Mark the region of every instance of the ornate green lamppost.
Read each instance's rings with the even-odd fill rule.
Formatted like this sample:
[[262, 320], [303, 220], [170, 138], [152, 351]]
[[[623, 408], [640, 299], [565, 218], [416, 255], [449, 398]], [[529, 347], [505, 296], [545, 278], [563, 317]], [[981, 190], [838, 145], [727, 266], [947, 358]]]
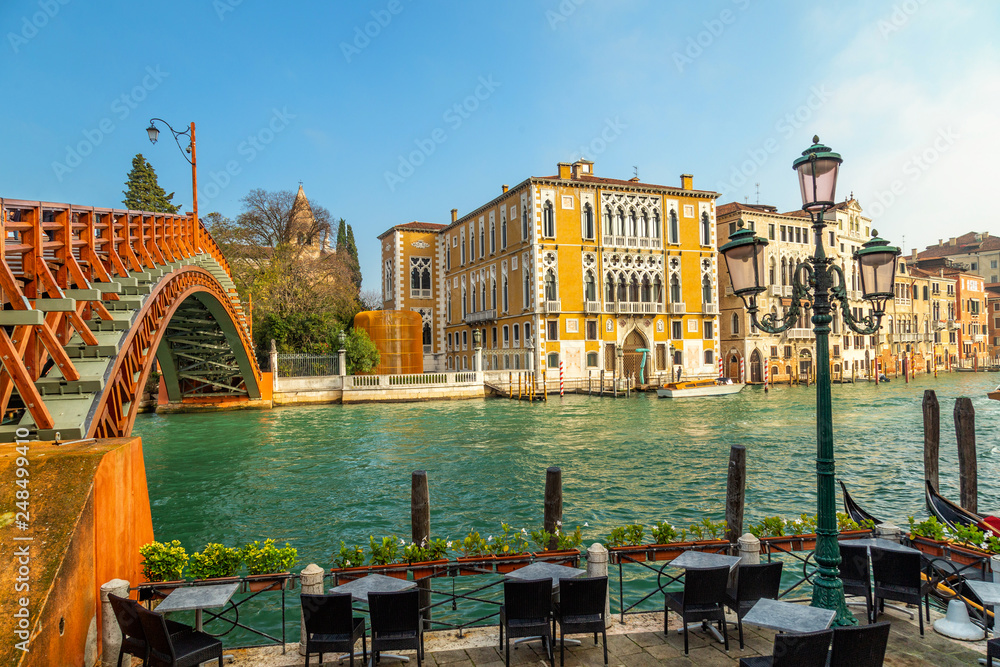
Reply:
[[835, 302], [839, 302], [844, 323], [860, 335], [871, 335], [877, 332], [885, 312], [885, 303], [893, 294], [896, 263], [900, 250], [881, 238], [872, 230], [873, 237], [853, 256], [860, 265], [863, 297], [873, 305], [869, 314], [859, 319], [853, 317], [849, 307], [844, 272], [825, 253], [823, 241], [825, 230], [824, 213], [835, 205], [835, 190], [841, 156], [820, 143], [817, 136], [813, 144], [792, 165], [798, 174], [804, 210], [810, 214], [815, 242], [814, 255], [793, 270], [793, 301], [781, 318], [769, 312], [758, 319], [757, 295], [767, 290], [763, 281], [767, 240], [756, 236], [752, 230], [740, 228], [720, 250], [725, 258], [734, 293], [741, 297], [755, 326], [774, 335], [795, 326], [805, 300], [812, 303], [812, 322], [816, 338], [817, 450], [817, 544], [815, 552], [818, 569], [814, 582], [812, 605], [836, 611], [835, 625], [853, 625], [858, 622], [847, 609], [838, 568], [840, 558], [836, 512], [835, 475], [828, 336]]

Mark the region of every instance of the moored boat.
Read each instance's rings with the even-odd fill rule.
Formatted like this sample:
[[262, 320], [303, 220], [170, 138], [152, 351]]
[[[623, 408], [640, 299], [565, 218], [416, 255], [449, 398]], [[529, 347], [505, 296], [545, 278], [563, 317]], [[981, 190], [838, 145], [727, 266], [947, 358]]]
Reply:
[[657, 395], [661, 398], [679, 398], [713, 396], [725, 395], [738, 393], [745, 385], [744, 383], [735, 383], [730, 379], [707, 379], [668, 383], [657, 389]]
[[851, 519], [860, 525], [867, 521], [871, 521], [873, 524], [878, 525], [882, 523], [881, 521], [865, 510], [850, 496], [842, 480], [838, 480], [841, 486], [843, 495], [843, 500], [845, 511]]
[[987, 393], [987, 397], [994, 400], [1000, 400], [1000, 385], [993, 391]]
[[958, 526], [974, 526], [985, 532], [1000, 536], [1000, 519], [992, 516], [984, 517], [969, 511], [943, 497], [935, 491], [930, 481], [925, 481], [925, 493], [927, 506], [930, 513], [953, 530]]

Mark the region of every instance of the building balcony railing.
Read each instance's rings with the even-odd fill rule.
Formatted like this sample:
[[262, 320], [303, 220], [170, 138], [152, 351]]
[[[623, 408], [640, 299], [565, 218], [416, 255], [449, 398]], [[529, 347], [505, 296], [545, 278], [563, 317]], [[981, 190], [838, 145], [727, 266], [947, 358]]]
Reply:
[[584, 312], [587, 314], [596, 314], [602, 312], [601, 303], [598, 301], [585, 301], [584, 306]]
[[629, 302], [622, 301], [618, 302], [613, 302], [608, 304], [608, 311], [617, 314], [654, 314], [663, 312], [663, 304], [652, 302]]
[[717, 305], [713, 303], [707, 303], [703, 305], [703, 313], [709, 315], [717, 315], [719, 311]]
[[791, 285], [784, 285], [783, 288], [783, 295], [786, 297], [791, 297], [793, 294], [793, 286]]
[[860, 301], [862, 298], [862, 292], [859, 290], [848, 290], [847, 292], [849, 301]]
[[769, 286], [768, 293], [772, 296], [779, 296], [779, 297], [783, 295], [783, 288], [781, 285], [773, 284]]
[[731, 285], [726, 285], [725, 288], [725, 296], [731, 296], [735, 293], [734, 292]]
[[909, 332], [898, 332], [893, 334], [893, 342], [902, 343], [908, 343], [919, 342], [920, 338], [920, 334]]
[[562, 311], [561, 305], [561, 301], [554, 301], [548, 300], [544, 302], [543, 310], [547, 314], [554, 313], [558, 313]]
[[604, 246], [609, 247], [633, 248], [642, 249], [662, 249], [663, 245], [661, 238], [651, 238], [636, 236], [606, 235], [602, 238]]
[[670, 313], [676, 315], [686, 314], [686, 306], [684, 302], [676, 302], [670, 304]]
[[922, 335], [921, 333], [921, 338], [922, 342], [934, 342], [934, 334], [930, 333], [923, 333]]
[[496, 309], [489, 309], [491, 310], [486, 310], [469, 313], [465, 316], [464, 321], [469, 325], [496, 320]]
[[981, 343], [986, 341], [986, 335], [984, 334], [976, 334], [972, 336], [974, 344], [975, 343]]
[[815, 337], [814, 331], [810, 328], [791, 328], [787, 330], [787, 336], [789, 340], [804, 339], [810, 339]]
[[410, 289], [410, 298], [417, 299], [428, 299], [432, 298], [432, 289]]

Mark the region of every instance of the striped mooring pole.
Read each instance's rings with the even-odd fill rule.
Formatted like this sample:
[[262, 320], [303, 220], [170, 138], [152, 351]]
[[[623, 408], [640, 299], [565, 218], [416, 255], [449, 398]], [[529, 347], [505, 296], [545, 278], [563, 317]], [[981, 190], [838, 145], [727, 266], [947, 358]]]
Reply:
[[724, 377], [723, 364], [723, 360], [721, 356], [720, 356], [718, 360], [718, 375], [719, 379]]
[[559, 377], [560, 397], [564, 397], [564, 361], [560, 359], [559, 366]]
[[739, 377], [738, 382], [745, 382], [745, 360], [741, 356], [739, 363]]
[[765, 362], [763, 370], [763, 382], [766, 388], [769, 381], [769, 363]]

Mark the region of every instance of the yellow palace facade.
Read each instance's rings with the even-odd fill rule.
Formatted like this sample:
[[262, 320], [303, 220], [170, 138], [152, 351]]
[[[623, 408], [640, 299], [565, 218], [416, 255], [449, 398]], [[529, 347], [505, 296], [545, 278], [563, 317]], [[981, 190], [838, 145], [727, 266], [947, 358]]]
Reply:
[[[691, 175], [682, 175], [680, 187], [595, 177], [592, 162], [583, 160], [559, 165], [554, 176], [530, 177], [460, 218], [453, 209], [450, 225], [401, 224], [381, 234], [384, 269], [383, 296], [385, 308], [420, 307], [426, 316], [425, 349], [442, 352], [425, 357], [425, 370], [463, 370], [475, 367], [475, 331], [480, 331], [484, 371], [541, 370], [554, 379], [561, 363], [566, 378], [580, 378], [606, 370], [651, 383], [678, 374], [684, 377], [716, 376], [719, 350], [718, 319], [719, 294], [715, 213], [716, 192], [693, 190]], [[417, 292], [429, 299], [409, 307], [398, 296], [409, 291], [413, 280], [409, 266], [434, 267], [430, 289]]]

